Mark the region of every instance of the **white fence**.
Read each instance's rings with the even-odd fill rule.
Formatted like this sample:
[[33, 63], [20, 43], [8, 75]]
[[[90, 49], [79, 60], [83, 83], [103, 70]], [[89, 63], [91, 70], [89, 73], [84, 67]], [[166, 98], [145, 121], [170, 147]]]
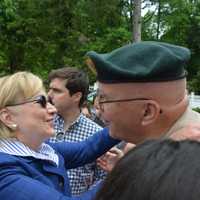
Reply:
[[189, 94], [190, 106], [193, 108], [199, 107], [200, 109], [200, 96], [198, 95], [191, 94], [190, 96]]

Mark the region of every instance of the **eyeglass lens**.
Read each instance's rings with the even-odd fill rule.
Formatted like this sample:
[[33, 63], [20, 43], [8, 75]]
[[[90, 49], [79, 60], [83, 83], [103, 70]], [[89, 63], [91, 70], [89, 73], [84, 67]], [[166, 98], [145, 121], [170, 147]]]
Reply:
[[45, 96], [42, 95], [40, 96], [35, 100], [37, 102], [35, 103], [39, 103], [43, 108], [46, 108], [47, 102], [47, 100]]

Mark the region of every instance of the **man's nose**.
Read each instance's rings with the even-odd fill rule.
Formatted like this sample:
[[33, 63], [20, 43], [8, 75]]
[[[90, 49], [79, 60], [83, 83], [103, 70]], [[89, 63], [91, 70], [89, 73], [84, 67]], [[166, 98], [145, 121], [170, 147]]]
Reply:
[[48, 113], [52, 114], [56, 114], [57, 112], [57, 110], [55, 106], [49, 102], [47, 104], [47, 109]]
[[49, 102], [53, 104], [53, 95], [52, 90], [49, 90], [47, 94]]
[[50, 89], [47, 94], [50, 98], [52, 95], [51, 89]]

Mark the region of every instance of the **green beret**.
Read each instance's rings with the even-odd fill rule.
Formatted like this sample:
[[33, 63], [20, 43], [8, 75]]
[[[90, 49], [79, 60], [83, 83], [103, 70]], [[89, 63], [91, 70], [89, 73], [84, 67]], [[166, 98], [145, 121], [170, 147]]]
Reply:
[[97, 74], [97, 80], [104, 83], [136, 82], [148, 82], [167, 81], [181, 79], [185, 77], [186, 73], [185, 68], [190, 58], [190, 50], [184, 47], [174, 45], [166, 43], [151, 41], [145, 41], [143, 42], [133, 43], [117, 49], [109, 53], [101, 54], [91, 51], [86, 54], [88, 57], [87, 64], [91, 67], [96, 70]]

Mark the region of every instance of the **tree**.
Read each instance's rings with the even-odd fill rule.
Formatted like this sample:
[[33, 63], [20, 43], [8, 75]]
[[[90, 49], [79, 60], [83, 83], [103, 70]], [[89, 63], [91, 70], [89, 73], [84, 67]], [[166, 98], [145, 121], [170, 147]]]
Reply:
[[133, 8], [133, 41], [136, 42], [140, 42], [141, 40], [141, 23], [142, 25], [141, 19], [142, 21], [141, 16], [141, 0], [134, 0], [134, 3], [133, 0], [131, 0], [132, 3], [130, 4], [134, 5]]
[[[199, 64], [200, 60], [200, 4], [199, 0], [143, 0], [141, 9], [141, 0], [78, 0], [31, 0], [0, 0], [0, 69], [2, 73], [10, 73], [20, 70], [29, 70], [41, 76], [45, 79], [48, 73], [51, 69], [60, 67], [66, 65], [87, 69], [84, 63], [84, 56], [87, 51], [91, 50], [95, 50], [99, 52], [107, 52], [119, 47], [127, 43], [140, 41], [142, 36], [142, 40], [157, 40], [172, 43], [189, 47], [192, 51], [192, 59], [188, 68], [189, 75], [188, 78], [191, 82], [190, 87], [194, 89], [198, 92], [200, 87], [200, 68]], [[149, 11], [141, 18], [141, 10], [145, 6], [149, 6]], [[93, 82], [95, 78], [90, 74]]]

